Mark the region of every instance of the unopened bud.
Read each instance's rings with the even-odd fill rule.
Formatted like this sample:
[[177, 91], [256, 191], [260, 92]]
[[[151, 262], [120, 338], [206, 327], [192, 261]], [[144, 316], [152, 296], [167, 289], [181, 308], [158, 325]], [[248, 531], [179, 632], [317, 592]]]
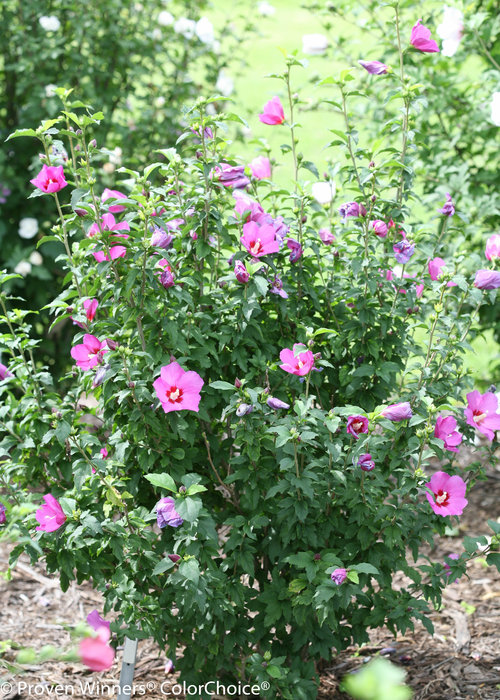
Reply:
[[119, 343], [109, 338], [106, 338], [106, 344], [111, 351], [118, 349]]
[[234, 382], [234, 387], [238, 389], [241, 388], [242, 384], [242, 383], [237, 377]]
[[178, 554], [169, 554], [168, 557], [173, 563], [177, 563], [181, 558]]
[[184, 485], [181, 485], [179, 488], [179, 493], [185, 493], [187, 489], [186, 488]]
[[237, 417], [241, 417], [250, 413], [253, 411], [253, 406], [245, 403], [242, 403], [237, 407], [236, 412]]
[[89, 142], [89, 146], [93, 148], [97, 148], [97, 142], [95, 138]]

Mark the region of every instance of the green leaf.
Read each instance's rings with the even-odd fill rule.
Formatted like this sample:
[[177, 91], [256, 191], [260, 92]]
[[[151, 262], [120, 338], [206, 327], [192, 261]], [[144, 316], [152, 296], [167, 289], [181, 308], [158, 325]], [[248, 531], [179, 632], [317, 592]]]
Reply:
[[37, 137], [37, 132], [32, 129], [19, 129], [9, 135], [6, 141], [8, 141], [14, 138], [23, 137], [21, 136]]
[[154, 568], [151, 575], [157, 575], [166, 571], [170, 569], [176, 565], [172, 562], [167, 556], [159, 562]]
[[169, 491], [176, 492], [177, 490], [175, 483], [171, 476], [165, 473], [163, 474], [148, 474], [144, 476], [152, 485]]
[[492, 552], [487, 555], [486, 560], [488, 564], [488, 565], [495, 566], [500, 573], [500, 552]]
[[198, 584], [200, 575], [199, 566], [198, 562], [194, 559], [190, 559], [187, 561], [183, 561], [179, 566], [178, 572], [180, 576], [186, 579], [192, 581], [196, 585]]
[[230, 390], [235, 391], [235, 389], [234, 385], [228, 382], [218, 380], [209, 384], [210, 387], [219, 390]]

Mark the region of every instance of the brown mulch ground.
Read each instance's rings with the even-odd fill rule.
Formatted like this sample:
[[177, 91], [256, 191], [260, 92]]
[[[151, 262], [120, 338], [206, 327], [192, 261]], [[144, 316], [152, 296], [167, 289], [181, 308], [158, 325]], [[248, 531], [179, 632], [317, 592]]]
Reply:
[[[469, 564], [468, 576], [446, 588], [442, 610], [432, 615], [436, 633], [432, 638], [420, 624], [414, 632], [395, 638], [385, 629], [371, 631], [370, 645], [348, 649], [323, 668], [319, 700], [347, 700], [339, 690], [340, 681], [346, 673], [359, 667], [381, 652], [408, 672], [407, 681], [414, 691], [414, 700], [500, 700], [500, 573], [477, 559]], [[42, 567], [33, 568], [24, 558], [13, 572], [11, 581], [0, 580], [0, 639], [11, 639], [23, 645], [38, 648], [46, 644], [71, 646], [69, 636], [63, 625], [83, 620], [92, 609], [102, 610], [101, 596], [88, 586], [72, 584], [65, 594], [60, 591], [57, 580], [45, 577]], [[73, 690], [59, 692], [58, 698], [84, 697], [88, 698], [117, 697], [102, 685], [118, 683], [121, 658], [120, 650], [114, 665], [107, 673], [93, 674], [81, 664], [51, 662], [27, 668], [23, 675], [13, 675], [0, 666], [1, 680], [12, 684], [0, 688], [0, 700], [34, 697], [51, 697], [45, 688], [58, 684], [71, 686]], [[488, 482], [479, 483], [468, 495], [469, 504], [460, 520], [460, 536], [487, 534], [486, 520], [500, 518], [500, 471], [490, 466]], [[137, 697], [159, 700], [174, 696], [159, 692], [164, 682], [167, 693], [176, 682], [175, 676], [164, 674], [165, 655], [151, 641], [140, 641], [134, 682], [142, 687]], [[461, 551], [460, 538], [447, 537], [439, 541], [431, 558], [441, 562], [448, 553]], [[7, 569], [8, 545], [0, 542], [0, 572]], [[85, 689], [86, 682], [101, 683], [101, 688]], [[13, 658], [10, 651], [3, 658]]]

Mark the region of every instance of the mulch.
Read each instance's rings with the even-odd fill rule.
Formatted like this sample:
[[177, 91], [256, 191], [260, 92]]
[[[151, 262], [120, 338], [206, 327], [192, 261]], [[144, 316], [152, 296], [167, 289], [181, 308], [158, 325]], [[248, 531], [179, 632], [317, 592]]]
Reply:
[[[487, 566], [484, 559], [478, 558], [469, 563], [467, 575], [445, 588], [442, 608], [431, 615], [436, 632], [432, 638], [418, 622], [413, 632], [394, 637], [387, 629], [372, 630], [369, 644], [347, 649], [322, 667], [318, 700], [349, 700], [340, 689], [341, 680], [347, 673], [360, 668], [380, 653], [407, 671], [407, 682], [414, 692], [414, 700], [500, 700], [500, 575], [496, 568]], [[70, 636], [65, 626], [83, 620], [92, 609], [102, 610], [102, 597], [88, 585], [71, 584], [66, 594], [61, 592], [57, 579], [47, 577], [41, 566], [32, 567], [23, 557], [9, 580], [0, 579], [0, 619], [1, 639], [40, 649], [43, 645], [52, 644], [58, 648], [71, 646]], [[22, 673], [11, 673], [1, 662], [13, 661], [16, 652], [7, 650], [0, 658], [0, 676], [5, 686], [0, 685], [0, 700], [14, 700], [31, 697], [51, 698], [50, 686], [61, 686], [56, 696], [64, 700], [76, 697], [94, 698], [118, 696], [111, 686], [118, 683], [122, 653], [119, 649], [114, 666], [106, 673], [92, 673], [80, 663], [50, 661], [40, 665], [27, 666]], [[439, 538], [432, 553], [433, 561], [441, 561], [452, 552], [461, 553], [461, 536], [487, 534], [486, 520], [500, 518], [500, 468], [488, 464], [488, 481], [479, 483], [468, 493], [469, 505], [461, 516], [459, 536]], [[140, 641], [134, 683], [138, 686], [137, 697], [159, 700], [169, 697], [184, 698], [183, 693], [168, 695], [177, 681], [176, 674], [165, 675], [165, 652], [150, 640]], [[0, 541], [0, 572], [7, 571], [9, 544]]]

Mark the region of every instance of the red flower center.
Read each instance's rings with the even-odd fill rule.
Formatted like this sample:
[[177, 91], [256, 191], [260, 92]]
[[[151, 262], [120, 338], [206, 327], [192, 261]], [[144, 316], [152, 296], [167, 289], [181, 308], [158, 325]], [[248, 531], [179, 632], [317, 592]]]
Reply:
[[473, 409], [473, 420], [476, 424], [480, 424], [487, 416], [487, 413], [483, 412], [482, 413], [479, 409], [475, 409], [474, 411]]
[[169, 402], [174, 403], [181, 403], [183, 395], [183, 390], [173, 385], [166, 393], [166, 397]]
[[262, 252], [263, 252], [263, 247], [261, 242], [259, 238], [257, 240], [250, 244], [250, 253], [253, 255], [257, 255]]
[[442, 506], [444, 507], [448, 505], [449, 498], [449, 494], [445, 491], [439, 490], [435, 495], [435, 500], [437, 505]]
[[355, 431], [355, 432], [359, 432], [362, 428], [363, 427], [363, 423], [359, 421], [355, 421], [357, 422], [353, 422], [352, 426]]

